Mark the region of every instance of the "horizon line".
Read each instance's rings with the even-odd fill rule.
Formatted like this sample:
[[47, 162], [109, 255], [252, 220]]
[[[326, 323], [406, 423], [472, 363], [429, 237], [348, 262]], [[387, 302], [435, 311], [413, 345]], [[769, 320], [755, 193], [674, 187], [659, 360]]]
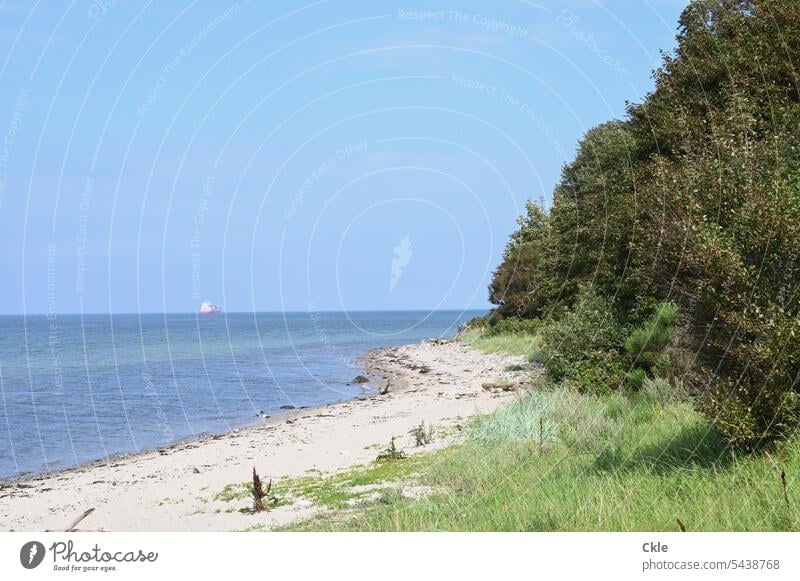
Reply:
[[[230, 311], [222, 311], [213, 315], [201, 315], [205, 317], [209, 317], [239, 314], [296, 314], [319, 313], [379, 313], [402, 312], [447, 312], [490, 311], [491, 307], [480, 308], [474, 307], [466, 308], [443, 308], [439, 309], [423, 308], [393, 309], [351, 309], [347, 310], [325, 309], [290, 310], [267, 310], [245, 311], [234, 310]], [[114, 316], [129, 315], [200, 315], [199, 311], [165, 311], [117, 312], [113, 311], [93, 312], [60, 312], [54, 313], [40, 312], [18, 313], [0, 313], [0, 317], [46, 316], [44, 317], [110, 315]]]

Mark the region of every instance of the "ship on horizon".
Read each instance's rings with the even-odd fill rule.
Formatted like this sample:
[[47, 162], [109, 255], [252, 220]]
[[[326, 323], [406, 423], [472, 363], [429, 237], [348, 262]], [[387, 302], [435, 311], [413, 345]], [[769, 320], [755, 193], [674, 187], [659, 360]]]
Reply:
[[199, 314], [208, 315], [213, 314], [217, 314], [221, 312], [221, 307], [213, 304], [208, 301], [204, 301], [200, 307]]

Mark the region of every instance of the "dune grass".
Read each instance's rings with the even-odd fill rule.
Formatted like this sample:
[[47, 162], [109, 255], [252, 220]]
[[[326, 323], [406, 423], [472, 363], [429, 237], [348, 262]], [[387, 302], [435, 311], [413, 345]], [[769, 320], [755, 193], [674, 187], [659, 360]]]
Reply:
[[531, 353], [535, 351], [540, 342], [538, 335], [534, 335], [527, 333], [520, 333], [493, 335], [486, 335], [479, 328], [462, 333], [459, 338], [463, 343], [487, 353], [493, 353], [500, 352], [525, 357], [529, 357]]
[[[401, 480], [405, 486], [410, 486], [414, 480], [421, 456], [404, 457], [404, 461], [374, 462], [368, 465], [355, 466], [348, 470], [326, 475], [313, 470], [304, 476], [282, 479], [274, 483], [271, 508], [292, 504], [300, 500], [307, 501], [322, 509], [343, 509], [357, 504], [363, 499], [392, 491]], [[214, 496], [214, 500], [236, 504], [232, 509], [247, 510], [253, 494], [253, 484], [249, 481], [228, 484]]]
[[[422, 498], [409, 498], [399, 490], [359, 509], [329, 512], [290, 527], [297, 530], [452, 531], [678, 531], [681, 521], [687, 530], [781, 531], [798, 529], [800, 522], [800, 491], [796, 485], [800, 469], [800, 446], [790, 442], [758, 456], [737, 456], [687, 403], [664, 403], [642, 394], [604, 398], [578, 394], [560, 388], [531, 393], [502, 411], [474, 421], [466, 442], [416, 459], [414, 486], [422, 485], [434, 492]], [[788, 483], [784, 489], [781, 472]]]

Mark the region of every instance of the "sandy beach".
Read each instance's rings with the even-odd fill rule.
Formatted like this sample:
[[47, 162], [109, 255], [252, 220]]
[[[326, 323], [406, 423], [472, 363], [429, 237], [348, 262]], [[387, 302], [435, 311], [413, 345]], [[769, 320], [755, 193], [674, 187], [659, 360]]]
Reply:
[[261, 425], [166, 447], [145, 453], [116, 458], [45, 475], [0, 482], [0, 531], [62, 531], [80, 514], [93, 507], [93, 513], [80, 523], [76, 530], [111, 531], [225, 531], [272, 527], [312, 515], [319, 508], [302, 499], [268, 512], [248, 515], [238, 510], [250, 505], [249, 499], [231, 502], [214, 498], [228, 485], [248, 481], [255, 465], [263, 481], [272, 478], [278, 488], [282, 478], [300, 476], [312, 471], [330, 473], [375, 460], [377, 451], [395, 437], [398, 446], [411, 453], [446, 445], [454, 438], [441, 438], [426, 446], [417, 447], [408, 432], [422, 421], [439, 425], [455, 424], [472, 415], [487, 413], [516, 397], [513, 391], [483, 390], [483, 383], [518, 379], [519, 372], [504, 370], [510, 364], [522, 362], [517, 358], [499, 354], [486, 355], [456, 342], [428, 342], [371, 351], [362, 360], [376, 390], [388, 384], [388, 392], [318, 408], [294, 411], [282, 417], [268, 419]]

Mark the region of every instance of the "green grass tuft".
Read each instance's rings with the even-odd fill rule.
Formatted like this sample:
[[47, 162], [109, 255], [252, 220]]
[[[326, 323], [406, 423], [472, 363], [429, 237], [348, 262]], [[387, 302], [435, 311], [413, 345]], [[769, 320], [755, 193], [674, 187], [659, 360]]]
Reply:
[[460, 339], [463, 343], [486, 353], [496, 353], [500, 352], [518, 356], [528, 357], [532, 352], [536, 351], [540, 343], [539, 336], [526, 333], [519, 333], [503, 335], [490, 335], [483, 334], [479, 329], [467, 331], [460, 336]]

